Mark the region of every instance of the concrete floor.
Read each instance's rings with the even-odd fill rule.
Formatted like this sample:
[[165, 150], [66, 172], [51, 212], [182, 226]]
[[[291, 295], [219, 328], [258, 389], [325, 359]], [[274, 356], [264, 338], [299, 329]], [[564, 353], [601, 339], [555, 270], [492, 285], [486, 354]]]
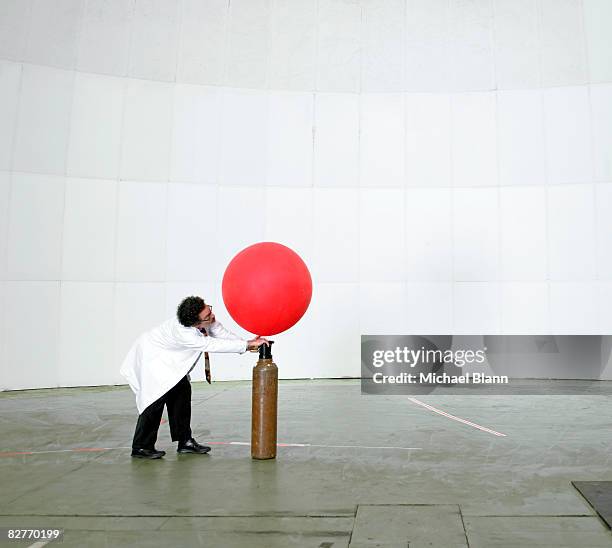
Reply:
[[[488, 548], [538, 546], [573, 547], [612, 546], [612, 535], [572, 485], [571, 480], [612, 480], [610, 418], [612, 414], [612, 396], [421, 396], [415, 401], [403, 396], [361, 396], [359, 381], [281, 381], [279, 392], [279, 443], [312, 445], [280, 446], [276, 461], [251, 461], [248, 445], [228, 443], [250, 441], [250, 383], [193, 384], [193, 436], [200, 442], [216, 442], [210, 455], [177, 455], [166, 423], [161, 426], [157, 447], [169, 451], [162, 461], [141, 461], [128, 457], [136, 415], [132, 394], [127, 387], [38, 390], [0, 394], [2, 444], [0, 450], [0, 527], [58, 527], [65, 530], [63, 546], [171, 546], [268, 547], [309, 546], [322, 548], [393, 547]], [[418, 401], [498, 432], [504, 437], [457, 421], [419, 405]]]

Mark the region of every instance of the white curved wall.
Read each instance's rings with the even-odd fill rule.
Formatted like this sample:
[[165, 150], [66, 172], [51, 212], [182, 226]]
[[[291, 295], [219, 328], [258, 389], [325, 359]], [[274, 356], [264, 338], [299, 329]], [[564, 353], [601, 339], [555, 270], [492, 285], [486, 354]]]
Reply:
[[[117, 367], [135, 336], [171, 315], [182, 296], [198, 293], [210, 301], [225, 324], [241, 333], [224, 310], [219, 285], [225, 265], [236, 252], [254, 242], [273, 239], [294, 247], [310, 265], [315, 284], [312, 307], [297, 327], [278, 337], [276, 356], [283, 378], [359, 375], [359, 333], [609, 333], [612, 322], [612, 3], [607, 0], [298, 0], [166, 1], [4, 0], [0, 5], [0, 351], [3, 389], [122, 383]], [[213, 373], [217, 379], [249, 378], [253, 357], [214, 357]]]

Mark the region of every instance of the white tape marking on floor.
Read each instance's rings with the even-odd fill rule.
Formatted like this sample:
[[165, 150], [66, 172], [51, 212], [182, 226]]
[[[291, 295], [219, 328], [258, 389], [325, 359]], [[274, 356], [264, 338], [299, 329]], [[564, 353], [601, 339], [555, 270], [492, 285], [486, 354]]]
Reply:
[[[78, 448], [50, 450], [32, 451], [0, 452], [0, 457], [11, 457], [43, 454], [66, 453], [93, 453], [123, 449], [131, 449], [131, 446], [120, 446], [118, 447]], [[373, 449], [396, 450], [420, 450], [423, 448], [417, 447], [383, 446], [342, 445], [328, 445], [304, 443], [278, 443], [277, 447], [287, 447], [306, 448], [310, 447], [325, 448]], [[251, 446], [251, 442], [231, 441], [207, 441], [211, 445], [247, 446]]]
[[[373, 446], [351, 445], [328, 445], [304, 443], [278, 443], [277, 447], [307, 447], [330, 448], [339, 448], [362, 449], [384, 449], [407, 450], [418, 450], [423, 449], [418, 447], [381, 446]], [[211, 443], [237, 445], [250, 446], [250, 442], [239, 442], [235, 441], [233, 442], [208, 442]]]
[[93, 448], [76, 448], [64, 449], [52, 450], [30, 451], [0, 452], [0, 457], [11, 456], [31, 455], [40, 454], [50, 454], [54, 453], [75, 452], [86, 453], [93, 452], [101, 452], [110, 450], [125, 449], [130, 449], [132, 446], [124, 446], [120, 447], [115, 447]]
[[409, 397], [408, 399], [412, 402], [436, 413], [451, 419], [473, 427], [485, 432], [501, 437], [505, 437], [507, 435], [491, 429], [490, 429], [467, 420], [450, 414], [438, 409], [415, 398]]
[[417, 447], [411, 447], [389, 446], [371, 446], [349, 445], [321, 445], [309, 444], [310, 447], [335, 448], [340, 448], [363, 449], [378, 449], [401, 450], [420, 450], [423, 448]]

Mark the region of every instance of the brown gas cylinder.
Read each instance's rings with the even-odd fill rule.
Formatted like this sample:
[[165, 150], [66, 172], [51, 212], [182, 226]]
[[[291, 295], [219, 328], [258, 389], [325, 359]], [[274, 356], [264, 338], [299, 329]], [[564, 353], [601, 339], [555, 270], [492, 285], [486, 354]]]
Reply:
[[269, 341], [270, 346], [265, 345], [259, 346], [259, 359], [253, 370], [252, 395], [252, 421], [251, 454], [253, 459], [271, 459], [276, 457], [277, 439], [277, 405], [278, 383], [278, 370], [272, 359], [271, 348], [273, 341]]

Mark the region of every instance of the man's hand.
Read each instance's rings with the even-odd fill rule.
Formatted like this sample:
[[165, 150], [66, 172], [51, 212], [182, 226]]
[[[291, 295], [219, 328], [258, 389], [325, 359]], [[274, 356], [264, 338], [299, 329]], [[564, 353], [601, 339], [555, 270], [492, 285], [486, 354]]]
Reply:
[[248, 343], [248, 349], [251, 350], [255, 350], [259, 348], [262, 344], [265, 344], [269, 346], [269, 343], [267, 339], [259, 336], [254, 337], [256, 338], [247, 341]]

